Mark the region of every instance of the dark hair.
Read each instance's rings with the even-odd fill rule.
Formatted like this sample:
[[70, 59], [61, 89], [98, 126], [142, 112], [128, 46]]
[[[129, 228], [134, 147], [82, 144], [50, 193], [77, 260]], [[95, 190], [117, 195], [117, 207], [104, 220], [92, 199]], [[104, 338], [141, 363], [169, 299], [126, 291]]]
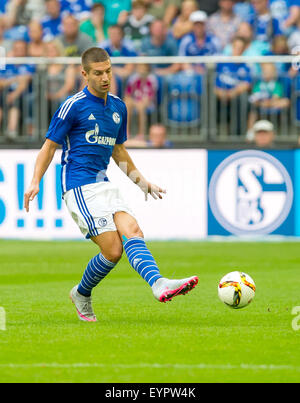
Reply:
[[103, 10], [105, 9], [104, 5], [101, 3], [94, 3], [91, 8], [91, 11], [96, 10], [94, 9], [101, 8]]
[[87, 72], [89, 72], [91, 63], [103, 62], [111, 59], [110, 58], [110, 57], [106, 50], [97, 47], [93, 47], [88, 49], [82, 54], [82, 63], [83, 69]]
[[121, 31], [122, 35], [124, 35], [124, 31], [123, 27], [119, 24], [115, 24], [113, 25], [112, 25], [108, 28], [111, 29], [119, 29]]
[[246, 46], [248, 42], [247, 41], [244, 37], [240, 36], [236, 36], [232, 39], [232, 43], [236, 41], [239, 41], [243, 43], [244, 45], [245, 46]]
[[148, 8], [148, 4], [145, 3], [144, 0], [133, 0], [132, 3], [132, 10], [133, 8], [142, 7], [146, 9]]

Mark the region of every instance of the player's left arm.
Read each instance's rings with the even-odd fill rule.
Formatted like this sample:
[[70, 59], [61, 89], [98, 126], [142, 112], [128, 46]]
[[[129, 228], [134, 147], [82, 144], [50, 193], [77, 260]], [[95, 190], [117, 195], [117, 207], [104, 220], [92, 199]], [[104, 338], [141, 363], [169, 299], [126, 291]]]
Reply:
[[115, 162], [118, 166], [135, 184], [139, 186], [141, 190], [145, 193], [145, 200], [147, 200], [148, 193], [155, 199], [162, 199], [161, 193], [166, 193], [166, 191], [158, 186], [148, 182], [136, 167], [125, 147], [124, 144], [116, 144], [113, 151], [112, 156]]

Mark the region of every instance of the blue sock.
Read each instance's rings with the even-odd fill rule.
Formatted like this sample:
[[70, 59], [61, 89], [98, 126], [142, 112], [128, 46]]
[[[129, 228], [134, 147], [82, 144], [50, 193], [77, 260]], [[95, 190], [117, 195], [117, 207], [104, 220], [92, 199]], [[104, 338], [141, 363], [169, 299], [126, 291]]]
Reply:
[[162, 277], [160, 273], [157, 265], [151, 253], [148, 249], [143, 238], [132, 238], [128, 239], [125, 237], [123, 237], [124, 243], [123, 245], [130, 264], [141, 276], [151, 287], [156, 280]]
[[84, 273], [81, 281], [78, 287], [78, 292], [85, 296], [90, 296], [93, 288], [98, 285], [101, 280], [115, 267], [116, 263], [110, 262], [100, 253], [90, 260]]

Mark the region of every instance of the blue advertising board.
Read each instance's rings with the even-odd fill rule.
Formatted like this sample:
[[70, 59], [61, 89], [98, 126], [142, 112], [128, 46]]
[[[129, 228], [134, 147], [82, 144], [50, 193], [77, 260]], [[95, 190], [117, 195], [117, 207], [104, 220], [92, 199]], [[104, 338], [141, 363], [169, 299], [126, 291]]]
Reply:
[[296, 153], [291, 150], [273, 151], [246, 150], [242, 151], [209, 151], [208, 156], [208, 235], [265, 235], [270, 234], [295, 236], [295, 171], [296, 167], [295, 160]]

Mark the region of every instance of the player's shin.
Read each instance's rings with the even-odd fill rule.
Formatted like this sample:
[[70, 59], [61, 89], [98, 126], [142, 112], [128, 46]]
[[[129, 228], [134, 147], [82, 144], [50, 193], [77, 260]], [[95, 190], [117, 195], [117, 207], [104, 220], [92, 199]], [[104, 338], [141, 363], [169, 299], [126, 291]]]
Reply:
[[145, 242], [143, 238], [138, 237], [134, 237], [129, 239], [123, 236], [123, 246], [129, 261], [131, 265], [138, 274], [151, 286], [155, 283], [155, 281], [162, 277], [160, 273], [157, 265], [154, 258], [151, 253], [147, 247]]
[[107, 276], [110, 271], [115, 267], [116, 263], [111, 262], [108, 260], [100, 253], [90, 260], [83, 275], [82, 279], [78, 287], [78, 292], [82, 295], [86, 296], [90, 296], [93, 288], [97, 286], [102, 279]]

